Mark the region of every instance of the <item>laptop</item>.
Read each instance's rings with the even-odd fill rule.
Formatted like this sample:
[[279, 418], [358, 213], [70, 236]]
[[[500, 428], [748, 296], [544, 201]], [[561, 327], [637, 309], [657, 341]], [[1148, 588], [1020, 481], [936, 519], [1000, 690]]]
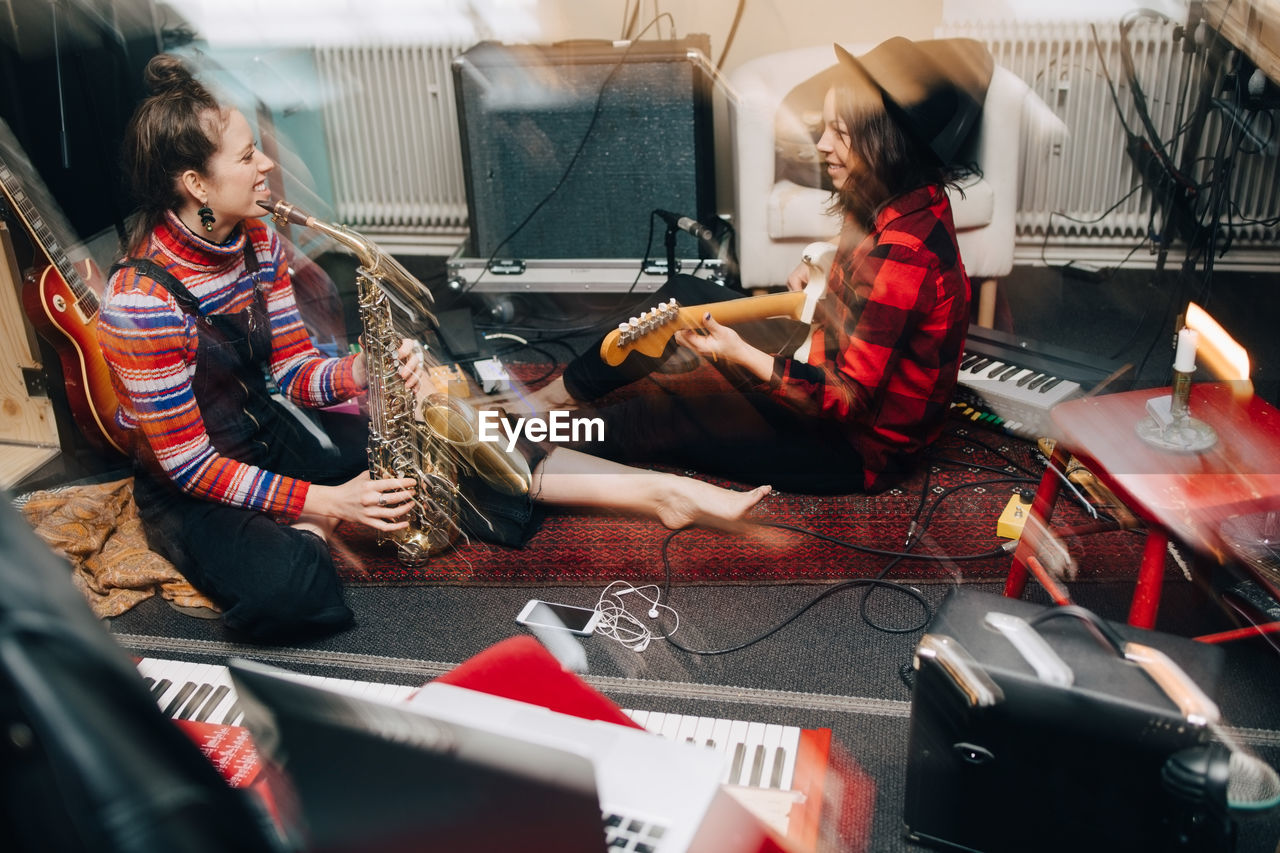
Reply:
[[407, 702], [392, 704], [350, 696], [303, 681], [297, 674], [245, 660], [231, 660], [228, 665], [245, 711], [245, 722], [263, 753], [288, 774], [295, 800], [279, 804], [289, 842], [301, 848], [328, 851], [502, 851], [684, 853], [705, 844], [694, 839], [718, 791], [724, 758], [714, 750], [669, 740], [638, 729], [564, 715], [540, 707], [446, 684], [429, 684]]

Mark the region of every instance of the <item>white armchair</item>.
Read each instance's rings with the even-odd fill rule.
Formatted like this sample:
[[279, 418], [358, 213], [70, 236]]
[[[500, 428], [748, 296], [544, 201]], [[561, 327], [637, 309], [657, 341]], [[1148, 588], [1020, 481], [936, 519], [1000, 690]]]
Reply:
[[[836, 63], [831, 45], [772, 53], [742, 64], [729, 78], [736, 97], [730, 99], [730, 119], [735, 151], [735, 211], [741, 279], [744, 288], [780, 285], [799, 262], [802, 249], [813, 240], [829, 239], [840, 230], [840, 218], [827, 213], [831, 195], [824, 190], [775, 179], [775, 118], [779, 105], [794, 87]], [[996, 280], [1012, 271], [1014, 253], [1015, 225], [1024, 138], [1035, 139], [1037, 145], [1065, 139], [1067, 127], [1019, 77], [996, 65], [989, 85], [981, 118], [966, 149], [982, 173], [964, 184], [962, 195], [951, 193], [961, 256], [979, 299], [978, 323], [991, 326], [995, 308]], [[848, 47], [856, 57], [874, 45]]]

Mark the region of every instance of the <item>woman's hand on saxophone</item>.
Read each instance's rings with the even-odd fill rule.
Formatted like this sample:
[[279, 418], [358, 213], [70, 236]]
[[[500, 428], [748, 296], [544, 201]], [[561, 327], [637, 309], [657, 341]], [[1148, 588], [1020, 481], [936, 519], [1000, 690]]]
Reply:
[[310, 485], [304, 505], [302, 514], [325, 516], [361, 524], [380, 531], [393, 531], [407, 528], [409, 521], [403, 517], [413, 509], [415, 479], [409, 478], [397, 478], [373, 480], [367, 471], [338, 486]]
[[434, 392], [439, 391], [427, 371], [425, 351], [419, 342], [405, 338], [397, 350], [396, 355], [400, 362], [398, 373], [407, 390], [413, 392], [418, 403]]

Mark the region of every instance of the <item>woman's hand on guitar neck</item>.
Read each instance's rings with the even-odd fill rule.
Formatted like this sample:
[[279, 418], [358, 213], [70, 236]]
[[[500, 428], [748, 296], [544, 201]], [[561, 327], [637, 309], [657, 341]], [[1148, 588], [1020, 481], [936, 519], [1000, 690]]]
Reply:
[[714, 363], [740, 366], [762, 381], [768, 381], [773, 375], [773, 357], [745, 342], [735, 330], [716, 321], [708, 312], [702, 319], [702, 326], [698, 329], [685, 329], [675, 332], [675, 338], [680, 345], [687, 347], [706, 359]]

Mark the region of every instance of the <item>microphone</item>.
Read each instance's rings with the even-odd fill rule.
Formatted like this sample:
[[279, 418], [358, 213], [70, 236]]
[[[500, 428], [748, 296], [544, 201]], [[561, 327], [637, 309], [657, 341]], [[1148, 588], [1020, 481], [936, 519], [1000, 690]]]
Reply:
[[697, 220], [668, 211], [656, 208], [653, 213], [662, 218], [671, 227], [682, 230], [691, 235], [712, 245], [716, 244], [714, 234]]

